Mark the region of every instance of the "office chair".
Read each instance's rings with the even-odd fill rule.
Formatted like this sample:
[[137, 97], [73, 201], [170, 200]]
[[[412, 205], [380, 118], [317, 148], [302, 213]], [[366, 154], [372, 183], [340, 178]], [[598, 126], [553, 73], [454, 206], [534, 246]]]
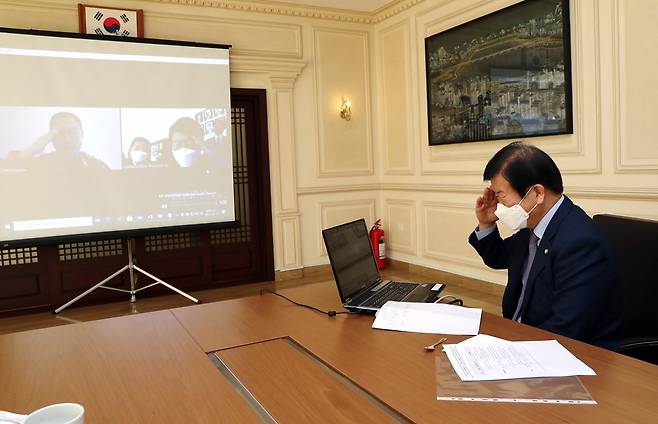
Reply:
[[609, 238], [616, 257], [623, 290], [623, 338], [618, 352], [626, 355], [658, 365], [658, 221], [653, 221], [628, 217], [601, 214], [595, 215], [593, 219]]

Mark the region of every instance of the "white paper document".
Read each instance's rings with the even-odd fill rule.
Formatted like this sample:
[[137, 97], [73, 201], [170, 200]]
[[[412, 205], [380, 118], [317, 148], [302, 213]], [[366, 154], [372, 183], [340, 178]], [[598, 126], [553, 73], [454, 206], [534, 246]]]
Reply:
[[512, 342], [486, 335], [479, 335], [458, 344], [444, 345], [444, 350], [457, 374], [462, 381], [476, 381], [544, 377], [555, 377], [585, 375], [595, 375], [594, 371], [573, 355], [556, 340]]
[[456, 335], [476, 335], [479, 331], [482, 309], [468, 308], [452, 305], [435, 303], [399, 302], [388, 301], [378, 312], [372, 328], [423, 333], [432, 333]]

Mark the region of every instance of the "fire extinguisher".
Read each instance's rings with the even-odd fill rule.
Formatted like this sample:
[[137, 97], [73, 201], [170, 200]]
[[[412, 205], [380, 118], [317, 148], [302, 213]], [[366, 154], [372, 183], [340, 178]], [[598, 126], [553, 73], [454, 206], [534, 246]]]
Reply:
[[385, 262], [385, 250], [384, 231], [381, 227], [381, 221], [382, 220], [378, 219], [370, 230], [369, 233], [370, 240], [378, 268], [381, 270], [385, 268], [386, 263]]

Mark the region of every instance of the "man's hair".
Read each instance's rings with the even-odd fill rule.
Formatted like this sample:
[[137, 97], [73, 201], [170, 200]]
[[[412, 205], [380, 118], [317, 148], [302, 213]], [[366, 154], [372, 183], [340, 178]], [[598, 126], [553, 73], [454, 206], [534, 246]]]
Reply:
[[537, 147], [519, 142], [514, 142], [502, 148], [488, 162], [484, 170], [483, 179], [490, 180], [499, 174], [505, 178], [519, 195], [524, 196], [533, 184], [541, 184], [552, 192], [560, 195], [563, 191], [563, 183], [559, 169], [549, 155]]
[[82, 130], [82, 123], [79, 117], [74, 114], [70, 112], [58, 112], [51, 117], [49, 123], [49, 127], [52, 128], [54, 122], [58, 120], [65, 119], [72, 119], [76, 121], [80, 129]]
[[175, 121], [173, 125], [169, 128], [169, 138], [171, 139], [174, 133], [178, 132], [186, 134], [202, 139], [203, 137], [203, 130], [199, 123], [193, 119], [188, 117], [182, 117]]

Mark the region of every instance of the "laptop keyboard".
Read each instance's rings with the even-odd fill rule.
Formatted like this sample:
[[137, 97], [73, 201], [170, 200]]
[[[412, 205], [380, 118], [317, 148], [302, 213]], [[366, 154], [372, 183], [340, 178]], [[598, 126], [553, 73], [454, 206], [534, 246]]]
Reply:
[[378, 292], [363, 303], [360, 306], [374, 307], [379, 308], [384, 305], [388, 300], [397, 301], [401, 300], [417, 287], [419, 285], [412, 283], [407, 283], [391, 281], [386, 287], [382, 288]]

